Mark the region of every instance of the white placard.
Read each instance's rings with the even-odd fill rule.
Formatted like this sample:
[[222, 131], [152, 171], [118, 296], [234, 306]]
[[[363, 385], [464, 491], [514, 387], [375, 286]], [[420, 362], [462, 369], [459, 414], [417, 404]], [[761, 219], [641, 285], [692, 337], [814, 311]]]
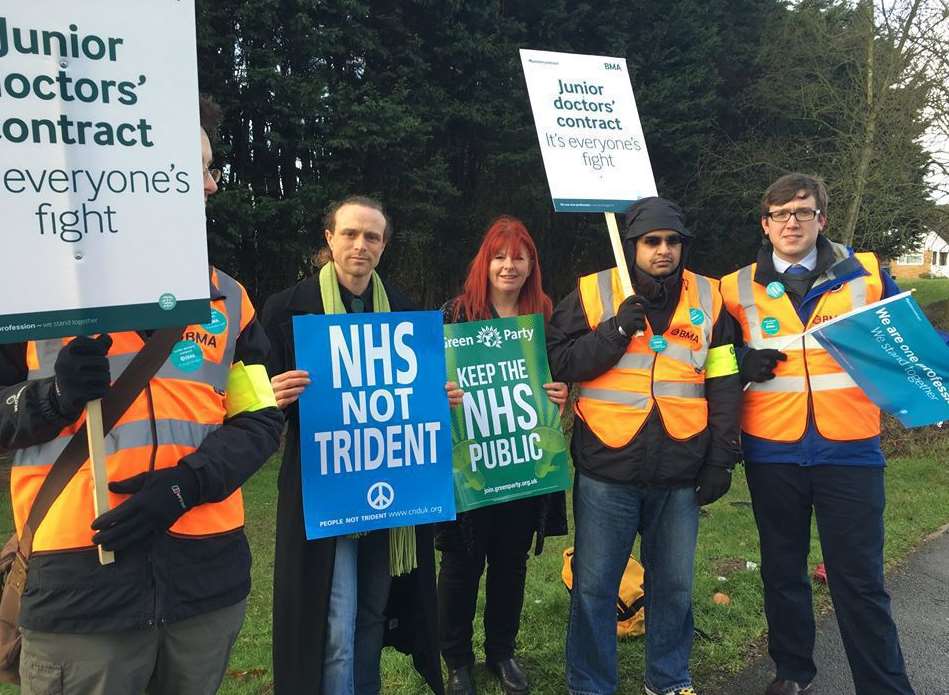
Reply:
[[199, 120], [194, 0], [156, 0], [144, 3], [124, 0], [45, 0], [41, 2], [5, 2], [0, 10], [0, 205], [3, 211], [0, 263], [0, 342], [208, 322], [210, 310]]
[[559, 212], [623, 212], [636, 200], [657, 194], [651, 167], [625, 60], [621, 58], [520, 49], [520, 53], [546, 172], [555, 210]]

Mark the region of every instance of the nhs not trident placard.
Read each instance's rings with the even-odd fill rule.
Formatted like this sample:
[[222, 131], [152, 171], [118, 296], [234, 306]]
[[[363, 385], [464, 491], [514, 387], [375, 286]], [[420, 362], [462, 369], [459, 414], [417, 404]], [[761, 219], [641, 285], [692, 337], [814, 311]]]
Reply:
[[635, 200], [657, 194], [650, 163], [625, 60], [620, 58], [521, 49], [520, 53], [543, 159], [555, 210], [559, 212], [624, 212]]

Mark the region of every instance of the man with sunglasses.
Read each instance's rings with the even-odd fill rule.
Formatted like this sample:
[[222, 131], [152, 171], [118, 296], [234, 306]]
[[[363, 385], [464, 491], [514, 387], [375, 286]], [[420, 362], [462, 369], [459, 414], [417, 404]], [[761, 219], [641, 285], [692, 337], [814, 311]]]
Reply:
[[722, 292], [728, 312], [741, 324], [745, 347], [739, 347], [742, 380], [748, 384], [742, 415], [742, 442], [747, 478], [760, 539], [766, 616], [769, 624], [769, 652], [776, 665], [776, 676], [765, 695], [795, 695], [809, 692], [817, 670], [813, 660], [815, 629], [807, 567], [812, 509], [816, 519], [833, 602], [857, 694], [912, 694], [884, 585], [883, 560], [884, 459], [880, 446], [880, 413], [847, 374], [817, 342], [800, 334], [812, 326], [899, 292], [872, 253], [858, 253], [821, 235], [827, 224], [828, 197], [823, 181], [796, 172], [781, 177], [768, 188], [761, 201], [761, 225], [766, 238], [755, 262], [722, 279]]
[[623, 245], [636, 295], [626, 298], [615, 268], [579, 278], [578, 288], [557, 306], [548, 329], [548, 350], [552, 373], [557, 380], [579, 382], [571, 449], [577, 472], [574, 489], [576, 549], [573, 561], [574, 580], [566, 650], [568, 688], [573, 695], [611, 694], [618, 690], [616, 647], [617, 591], [637, 533], [641, 535], [641, 557], [645, 570], [646, 653], [645, 690], [648, 695], [695, 695], [688, 666], [693, 634], [691, 594], [699, 509], [727, 492], [738, 453], [738, 413], [742, 399], [733, 346], [734, 325], [723, 309], [717, 282], [684, 269], [690, 234], [680, 209], [673, 202], [653, 197], [634, 203], [624, 218]]

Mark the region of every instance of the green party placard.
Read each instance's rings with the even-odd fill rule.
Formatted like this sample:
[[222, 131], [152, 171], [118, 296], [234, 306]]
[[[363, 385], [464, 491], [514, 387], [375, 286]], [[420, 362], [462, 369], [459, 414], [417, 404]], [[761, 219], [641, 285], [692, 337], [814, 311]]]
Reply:
[[444, 327], [448, 380], [457, 382], [465, 392], [463, 405], [452, 409], [452, 429], [454, 484], [457, 510], [461, 512], [522, 498], [565, 490], [570, 480], [569, 457], [557, 406], [550, 401], [543, 387], [551, 378], [547, 358], [542, 315], [536, 314], [511, 318], [450, 324]]

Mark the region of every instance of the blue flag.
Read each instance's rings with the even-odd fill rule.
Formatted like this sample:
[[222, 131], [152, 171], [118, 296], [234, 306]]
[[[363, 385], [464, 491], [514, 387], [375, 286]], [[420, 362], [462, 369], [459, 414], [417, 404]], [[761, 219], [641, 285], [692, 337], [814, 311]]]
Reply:
[[884, 411], [896, 417], [905, 427], [919, 427], [949, 420], [949, 349], [925, 316], [909, 292], [904, 292], [819, 325], [809, 331], [848, 373], [872, 401]]
[[295, 316], [293, 320], [297, 369], [308, 370], [311, 382], [299, 399], [303, 504], [307, 539], [314, 539], [394, 527], [415, 525], [455, 519], [449, 404], [444, 390], [445, 366], [442, 314], [436, 311]]

